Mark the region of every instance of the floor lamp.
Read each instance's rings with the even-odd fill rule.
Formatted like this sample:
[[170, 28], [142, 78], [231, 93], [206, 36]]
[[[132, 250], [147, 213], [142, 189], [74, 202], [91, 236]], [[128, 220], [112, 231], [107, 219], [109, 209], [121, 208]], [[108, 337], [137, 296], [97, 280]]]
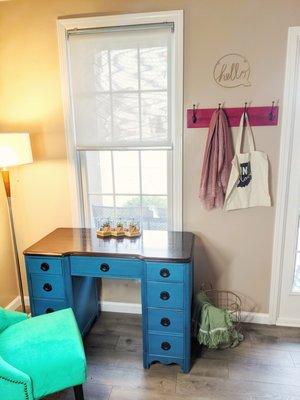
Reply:
[[31, 163], [33, 162], [30, 141], [29, 133], [0, 133], [0, 169], [5, 188], [9, 213], [9, 217], [13, 246], [17, 277], [21, 302], [22, 310], [25, 313], [25, 306], [24, 295], [21, 272], [19, 259], [16, 239], [14, 222], [12, 210], [9, 168], [20, 165]]

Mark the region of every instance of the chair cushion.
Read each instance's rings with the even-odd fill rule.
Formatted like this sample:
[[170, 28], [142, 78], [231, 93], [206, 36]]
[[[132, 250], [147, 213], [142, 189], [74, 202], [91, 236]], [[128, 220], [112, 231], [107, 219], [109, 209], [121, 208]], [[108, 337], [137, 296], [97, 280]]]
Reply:
[[0, 333], [6, 329], [6, 328], [27, 318], [27, 315], [24, 313], [13, 311], [8, 310], [1, 307], [0, 308]]
[[3, 359], [10, 364], [30, 376], [32, 381], [34, 399], [37, 399], [65, 388], [81, 384], [86, 380], [86, 361], [82, 341], [72, 309], [66, 309], [60, 311], [32, 318], [21, 322], [8, 328], [0, 334], [0, 354]]

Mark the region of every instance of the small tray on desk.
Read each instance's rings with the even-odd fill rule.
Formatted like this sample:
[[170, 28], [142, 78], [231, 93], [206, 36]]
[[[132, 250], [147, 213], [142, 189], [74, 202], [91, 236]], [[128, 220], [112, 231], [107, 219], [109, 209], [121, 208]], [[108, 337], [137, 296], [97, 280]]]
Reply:
[[129, 231], [125, 231], [125, 237], [131, 238], [140, 237], [142, 232], [141, 231], [134, 233], [130, 233]]
[[97, 230], [96, 233], [98, 238], [106, 238], [110, 237], [119, 238], [126, 237], [131, 238], [135, 238], [140, 237], [142, 233], [141, 231], [133, 233], [131, 233], [127, 230], [121, 231], [123, 232], [118, 232], [114, 230], [108, 231], [104, 232], [106, 231]]
[[111, 231], [106, 231], [98, 230], [96, 231], [97, 237], [102, 238], [106, 238], [111, 236]]
[[111, 230], [111, 236], [114, 237], [118, 237], [116, 238], [120, 237], [124, 237], [125, 235], [125, 231], [123, 230], [124, 231]]

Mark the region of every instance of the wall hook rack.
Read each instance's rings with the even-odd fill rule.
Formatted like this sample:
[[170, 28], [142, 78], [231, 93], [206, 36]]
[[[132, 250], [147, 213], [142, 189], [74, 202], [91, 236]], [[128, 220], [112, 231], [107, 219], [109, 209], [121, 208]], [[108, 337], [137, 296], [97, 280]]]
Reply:
[[[222, 107], [228, 119], [228, 123], [230, 127], [235, 127], [239, 126], [241, 116], [245, 111], [248, 114], [249, 120], [251, 126], [274, 126], [278, 125], [278, 117], [279, 107], [275, 105], [275, 101], [272, 101], [272, 105], [267, 106], [255, 107], [249, 106], [249, 102], [245, 102], [244, 107], [236, 107], [230, 108]], [[187, 128], [203, 128], [208, 127], [211, 119], [212, 115], [216, 108], [206, 108], [208, 109], [200, 108], [197, 109], [195, 105], [193, 105], [193, 109], [187, 109]], [[223, 103], [218, 103], [218, 108], [220, 109]]]

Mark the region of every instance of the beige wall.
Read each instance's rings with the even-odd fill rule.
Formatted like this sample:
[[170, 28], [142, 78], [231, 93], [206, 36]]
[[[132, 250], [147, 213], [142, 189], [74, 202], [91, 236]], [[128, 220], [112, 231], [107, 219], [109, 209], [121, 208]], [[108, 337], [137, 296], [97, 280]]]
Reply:
[[[256, 105], [271, 104], [271, 100], [282, 100], [287, 31], [289, 26], [300, 25], [300, 6], [298, 0], [161, 0], [101, 0], [13, 0], [0, 4], [0, 131], [29, 131], [32, 136], [35, 164], [15, 170], [13, 183], [15, 212], [20, 251], [57, 226], [71, 226], [71, 218], [67, 174], [67, 167], [60, 82], [56, 22], [58, 16], [80, 14], [153, 11], [171, 9], [185, 9], [185, 65], [184, 108], [196, 103], [203, 107], [215, 107], [219, 101], [225, 101], [227, 106], [238, 106], [249, 100]], [[184, 229], [192, 231], [198, 235], [196, 277], [197, 285], [202, 280], [213, 281], [216, 286], [230, 289], [242, 294], [246, 308], [260, 312], [268, 312], [274, 218], [275, 208], [257, 208], [227, 213], [219, 210], [208, 212], [202, 210], [197, 194], [206, 130], [184, 130]], [[251, 77], [252, 86], [247, 88], [226, 89], [216, 86], [212, 78], [212, 70], [217, 59], [229, 52], [243, 53], [250, 62], [252, 70]], [[280, 127], [255, 128], [256, 147], [267, 152], [270, 160], [272, 197], [275, 202], [280, 132]], [[110, 300], [137, 301], [139, 293], [136, 283], [129, 283], [123, 290], [110, 284], [105, 286], [104, 297]]]
[[8, 216], [8, 211], [6, 201], [6, 197], [4, 188], [2, 184], [2, 179], [0, 176], [0, 245], [0, 306], [5, 307], [18, 295], [18, 291], [16, 277], [15, 269], [10, 231]]

